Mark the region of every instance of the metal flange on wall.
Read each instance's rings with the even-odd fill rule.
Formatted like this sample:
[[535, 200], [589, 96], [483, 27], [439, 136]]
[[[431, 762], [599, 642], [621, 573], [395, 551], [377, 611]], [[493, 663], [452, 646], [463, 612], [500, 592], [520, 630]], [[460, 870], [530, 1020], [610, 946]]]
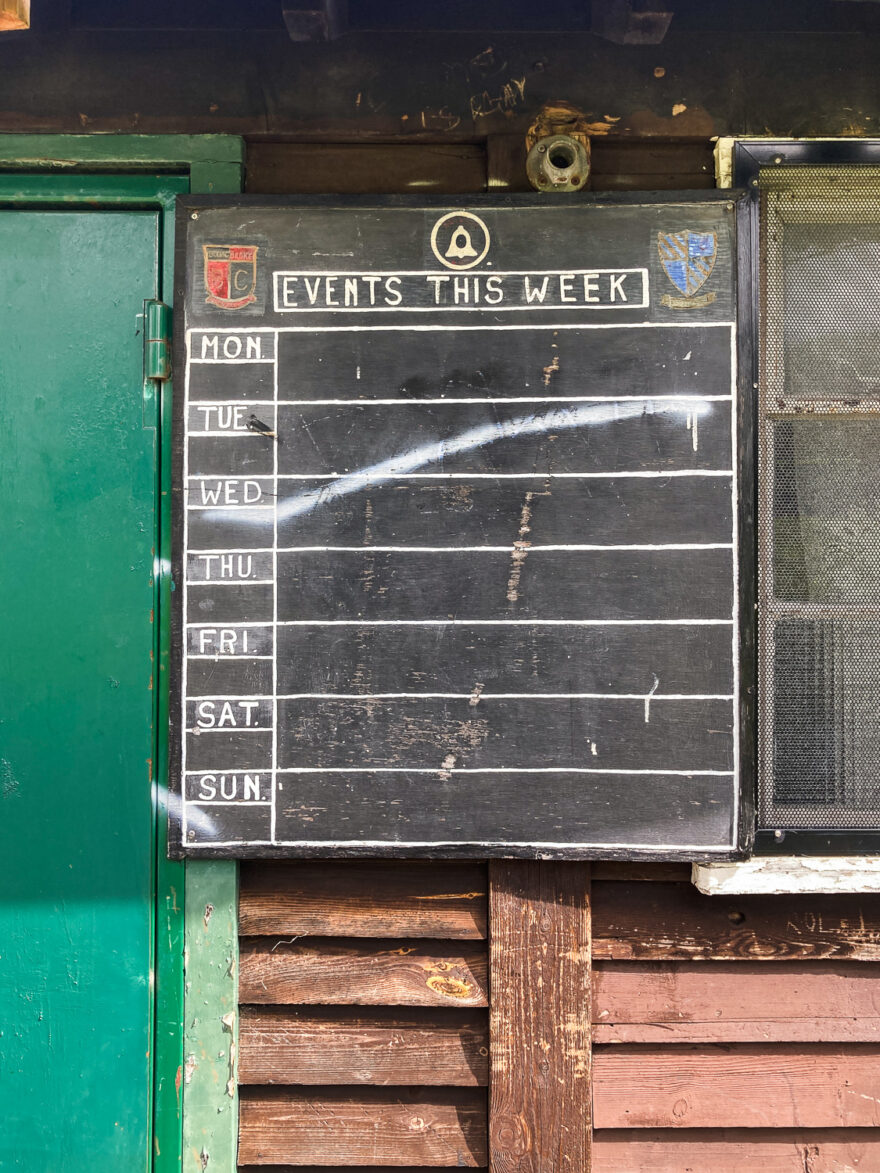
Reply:
[[590, 142], [586, 120], [582, 113], [568, 103], [558, 102], [544, 107], [526, 135], [527, 158], [526, 169], [528, 180], [536, 190], [548, 192], [572, 192], [582, 189], [587, 183], [590, 171]]

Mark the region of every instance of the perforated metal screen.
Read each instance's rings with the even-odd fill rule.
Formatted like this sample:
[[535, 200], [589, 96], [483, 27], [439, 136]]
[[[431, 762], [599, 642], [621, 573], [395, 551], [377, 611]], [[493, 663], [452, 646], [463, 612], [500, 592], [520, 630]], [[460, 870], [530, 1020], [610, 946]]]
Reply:
[[760, 173], [762, 265], [759, 455], [760, 742], [759, 825], [766, 827], [880, 827], [880, 168], [871, 166], [764, 168]]

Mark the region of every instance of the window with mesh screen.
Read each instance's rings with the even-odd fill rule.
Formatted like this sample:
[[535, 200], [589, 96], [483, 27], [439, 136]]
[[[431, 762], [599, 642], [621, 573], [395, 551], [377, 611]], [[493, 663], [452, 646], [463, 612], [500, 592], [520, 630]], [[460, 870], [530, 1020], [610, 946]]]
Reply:
[[762, 259], [759, 430], [759, 569], [760, 747], [759, 826], [777, 828], [880, 828], [880, 166], [777, 166], [759, 171]]

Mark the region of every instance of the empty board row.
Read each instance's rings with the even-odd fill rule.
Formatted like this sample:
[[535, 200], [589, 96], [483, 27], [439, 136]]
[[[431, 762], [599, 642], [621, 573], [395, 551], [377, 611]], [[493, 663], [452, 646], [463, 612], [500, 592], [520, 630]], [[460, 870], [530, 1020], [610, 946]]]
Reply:
[[290, 401], [463, 399], [643, 395], [729, 395], [730, 326], [678, 322], [675, 327], [654, 326], [633, 330], [631, 325], [585, 329], [578, 326], [482, 328], [352, 329], [343, 327], [322, 331], [303, 328], [275, 333], [192, 331], [189, 338], [188, 430], [193, 433], [215, 430], [220, 420], [212, 404], [230, 401], [259, 402]]
[[734, 591], [733, 557], [729, 543], [719, 548], [694, 548], [582, 550], [576, 549], [378, 550], [287, 551], [276, 553], [277, 582], [193, 582], [187, 586], [187, 618], [189, 623], [269, 622], [316, 622], [498, 620], [623, 621], [731, 621]]
[[286, 845], [326, 847], [328, 843], [356, 846], [368, 852], [382, 846], [473, 845], [478, 848], [500, 843], [537, 850], [581, 843], [593, 845], [610, 858], [621, 845], [622, 827], [628, 848], [693, 848], [704, 851], [732, 842], [734, 832], [733, 781], [730, 776], [645, 774], [639, 775], [548, 773], [511, 774], [374, 772], [356, 775], [287, 772], [276, 775], [274, 801], [257, 804], [187, 804], [188, 843], [247, 845]]
[[[530, 475], [514, 478], [489, 477], [353, 479], [309, 478], [278, 482], [278, 510], [261, 494], [275, 490], [274, 482], [255, 481], [261, 492], [253, 508], [244, 504], [245, 482], [231, 488], [242, 508], [221, 506], [226, 485], [219, 480], [190, 482], [188, 525], [189, 550], [194, 552], [269, 549], [302, 546], [433, 546], [502, 545], [520, 541], [536, 544], [649, 544], [730, 542], [732, 524], [731, 474], [724, 472], [712, 475], [608, 476], [588, 478]], [[207, 577], [202, 561], [191, 554], [188, 575]]]
[[279, 624], [227, 625], [205, 622], [187, 630], [187, 677], [189, 697], [267, 695], [276, 685], [279, 695], [318, 693], [368, 696], [400, 692], [418, 695], [440, 693], [470, 696], [478, 684], [480, 693], [661, 695], [730, 694], [734, 687], [731, 624], [643, 624], [639, 625], [501, 624], [321, 625]]
[[[282, 405], [254, 416], [253, 423], [277, 434], [277, 439], [255, 431], [190, 436], [187, 443], [187, 477], [294, 477], [325, 476], [376, 481], [420, 473], [479, 473], [522, 474], [653, 472], [658, 475], [671, 470], [729, 470], [731, 466], [731, 406], [729, 393], [724, 400], [644, 398], [595, 402], [564, 400], [554, 403], [369, 403], [318, 405]], [[207, 498], [188, 480], [188, 505], [208, 506], [225, 503], [223, 498]]]
[[389, 698], [315, 697], [215, 697], [189, 700], [186, 709], [188, 770], [273, 769], [418, 769], [432, 771], [458, 769], [561, 769], [663, 771], [730, 771], [733, 767], [733, 704], [730, 696], [621, 698], [548, 696], [483, 698], [477, 688], [471, 697], [395, 697]]

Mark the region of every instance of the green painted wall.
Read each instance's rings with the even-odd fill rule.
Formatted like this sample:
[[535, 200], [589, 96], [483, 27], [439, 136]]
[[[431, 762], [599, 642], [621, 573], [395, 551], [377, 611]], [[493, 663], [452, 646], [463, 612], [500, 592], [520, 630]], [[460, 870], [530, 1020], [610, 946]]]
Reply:
[[148, 1169], [150, 1160], [154, 825], [149, 773], [154, 752], [153, 632], [156, 426], [145, 427], [142, 386], [142, 341], [137, 329], [143, 300], [158, 295], [160, 217], [157, 211], [20, 210], [0, 211], [0, 487], [4, 633], [0, 653], [3, 724], [0, 728], [0, 806], [4, 855], [0, 923], [0, 997], [4, 1006], [0, 1058], [0, 1094], [4, 1122], [1, 1167], [35, 1173]]

